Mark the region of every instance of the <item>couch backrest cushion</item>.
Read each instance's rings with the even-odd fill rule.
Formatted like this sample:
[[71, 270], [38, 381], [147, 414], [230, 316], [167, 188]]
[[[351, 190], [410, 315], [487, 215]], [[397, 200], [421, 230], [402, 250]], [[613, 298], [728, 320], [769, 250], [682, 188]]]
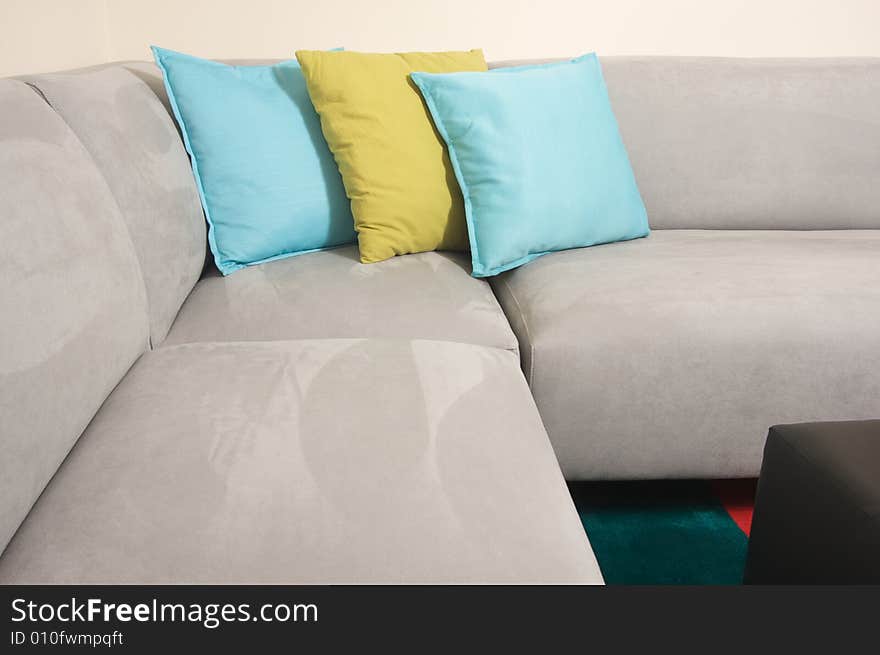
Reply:
[[760, 229], [813, 229], [880, 228], [880, 59], [737, 59], [690, 57], [602, 57], [601, 61], [612, 103], [653, 228]]
[[107, 396], [147, 346], [148, 323], [144, 285], [132, 242], [115, 200], [102, 175], [77, 137], [35, 90], [19, 80], [0, 80], [0, 550], [4, 547], [74, 443]]
[[40, 90], [47, 100], [68, 124], [95, 160], [117, 201], [129, 229], [142, 268], [149, 304], [151, 341], [155, 347], [163, 340], [180, 307], [198, 279], [204, 266], [206, 239], [205, 222], [188, 158], [176, 127], [161, 101], [146, 83], [121, 65], [97, 69], [35, 76], [24, 78]]

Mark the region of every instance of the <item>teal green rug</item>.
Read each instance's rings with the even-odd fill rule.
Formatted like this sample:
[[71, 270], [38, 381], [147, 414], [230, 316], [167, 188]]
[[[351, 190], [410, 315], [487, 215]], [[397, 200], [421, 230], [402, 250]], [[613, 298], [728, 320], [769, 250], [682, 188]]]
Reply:
[[569, 488], [607, 584], [652, 585], [661, 584], [732, 585], [741, 583], [744, 567], [754, 494], [754, 481], [711, 482], [705, 481], [654, 481], [648, 482], [606, 482], [570, 483]]

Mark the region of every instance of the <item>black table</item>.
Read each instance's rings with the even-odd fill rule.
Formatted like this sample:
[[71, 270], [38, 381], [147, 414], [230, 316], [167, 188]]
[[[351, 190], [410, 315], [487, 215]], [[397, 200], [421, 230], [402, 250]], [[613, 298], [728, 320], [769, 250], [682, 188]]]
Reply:
[[775, 426], [769, 431], [758, 485], [744, 580], [748, 584], [880, 584], [880, 420], [784, 425]]

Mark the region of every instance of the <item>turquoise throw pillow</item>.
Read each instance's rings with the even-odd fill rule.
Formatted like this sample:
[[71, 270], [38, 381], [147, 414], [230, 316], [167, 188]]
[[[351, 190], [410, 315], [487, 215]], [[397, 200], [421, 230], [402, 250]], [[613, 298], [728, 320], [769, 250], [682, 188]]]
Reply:
[[151, 48], [164, 76], [167, 92], [191, 159], [209, 228], [209, 243], [219, 270], [225, 275], [245, 266], [354, 242], [356, 237], [349, 203], [336, 164], [323, 138], [319, 118], [310, 101], [299, 63], [293, 60], [269, 66], [232, 66], [155, 47]]
[[512, 269], [549, 252], [647, 236], [649, 229], [647, 216], [609, 100], [597, 56], [591, 54], [566, 62], [498, 69], [492, 71], [442, 74], [414, 73], [410, 75], [424, 97], [438, 131], [447, 143], [452, 164], [464, 197], [474, 276], [485, 277]]

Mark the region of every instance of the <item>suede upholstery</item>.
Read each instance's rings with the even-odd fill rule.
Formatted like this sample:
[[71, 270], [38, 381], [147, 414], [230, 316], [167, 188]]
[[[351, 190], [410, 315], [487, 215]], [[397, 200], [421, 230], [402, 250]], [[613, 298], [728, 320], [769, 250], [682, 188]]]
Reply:
[[133, 240], [145, 281], [150, 311], [151, 339], [154, 347], [161, 343], [184, 300], [198, 279], [204, 266], [206, 237], [205, 222], [189, 161], [173, 121], [149, 87], [125, 68], [113, 67], [92, 71], [52, 74], [29, 77], [27, 81], [39, 89], [47, 100], [68, 124], [96, 161], [118, 203]]
[[91, 158], [71, 130], [34, 89], [19, 81], [0, 79], [0, 282], [0, 510], [0, 548], [3, 548], [102, 402], [146, 347], [148, 336], [145, 293], [137, 257], [113, 196]]
[[247, 268], [225, 278], [215, 272], [200, 281], [185, 304], [167, 340], [168, 344], [202, 341], [242, 341], [313, 338], [360, 338], [367, 337], [440, 339], [498, 347], [516, 351], [517, 342], [489, 285], [470, 276], [467, 255], [433, 252], [397, 258], [369, 265], [359, 264], [356, 245], [294, 257]]
[[880, 62], [876, 59], [780, 59], [656, 58], [610, 58], [604, 67], [615, 112], [654, 228], [767, 229], [880, 229], [880, 187], [878, 180], [880, 130]]
[[494, 287], [520, 341], [524, 367], [541, 414], [567, 479], [696, 477], [709, 478], [757, 476], [767, 425], [804, 420], [861, 419], [880, 414], [880, 231], [723, 231], [659, 230], [642, 240], [551, 254], [493, 280]]
[[[0, 549], [17, 533], [0, 558], [0, 582], [268, 582], [602, 582], [551, 449], [569, 479], [755, 476], [768, 426], [785, 422], [880, 417], [880, 117], [880, 60], [751, 60], [611, 57], [602, 59], [607, 86], [654, 231], [647, 239], [551, 254], [487, 283], [470, 278], [466, 255], [427, 253], [361, 266], [352, 247], [311, 254], [241, 270], [226, 279], [209, 270], [190, 292], [203, 260], [205, 230], [188, 163], [172, 122], [160, 72], [152, 62], [123, 62], [80, 71], [0, 81]], [[532, 395], [517, 366], [517, 341]]]
[[602, 579], [514, 354], [503, 350], [439, 341], [339, 340], [189, 345], [161, 348], [144, 356], [109, 398], [0, 560], [0, 583], [133, 583], [558, 582], [601, 583]]

